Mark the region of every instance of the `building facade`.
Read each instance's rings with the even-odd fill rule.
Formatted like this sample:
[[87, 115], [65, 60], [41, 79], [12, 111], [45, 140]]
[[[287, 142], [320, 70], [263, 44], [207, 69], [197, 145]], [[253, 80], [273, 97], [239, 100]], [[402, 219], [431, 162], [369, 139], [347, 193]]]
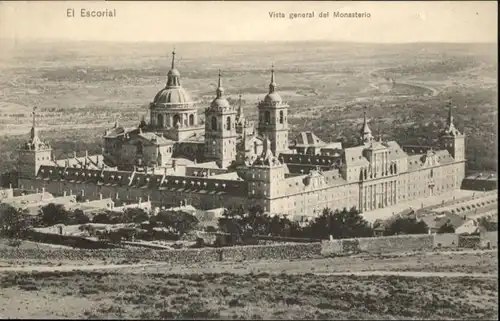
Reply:
[[135, 128], [124, 128], [117, 123], [103, 135], [103, 154], [54, 160], [50, 146], [39, 138], [36, 128], [36, 112], [33, 113], [33, 125], [29, 141], [19, 149], [19, 186], [26, 189], [42, 188], [55, 195], [61, 195], [65, 192], [80, 193], [89, 198], [107, 197], [133, 200], [149, 198], [154, 206], [175, 206], [182, 202], [204, 209], [241, 205], [248, 207], [258, 205], [271, 214], [287, 214], [297, 219], [316, 216], [326, 207], [337, 209], [356, 207], [363, 213], [413, 199], [436, 195], [459, 188], [465, 174], [465, 136], [455, 127], [450, 104], [447, 125], [441, 133], [439, 146], [403, 148], [395, 141], [383, 141], [373, 137], [365, 112], [364, 121], [359, 133], [360, 145], [344, 149], [340, 143], [324, 143], [310, 131], [300, 133], [294, 141], [289, 142], [288, 105], [278, 93], [273, 66], [268, 94], [257, 104], [258, 122], [256, 128], [244, 118], [240, 101], [239, 107], [232, 106], [225, 97], [220, 71], [218, 85], [214, 99], [205, 109], [205, 122], [200, 120], [197, 113], [197, 104], [180, 84], [180, 73], [175, 67], [174, 52], [166, 85], [154, 98], [150, 105], [149, 123], [144, 120]]

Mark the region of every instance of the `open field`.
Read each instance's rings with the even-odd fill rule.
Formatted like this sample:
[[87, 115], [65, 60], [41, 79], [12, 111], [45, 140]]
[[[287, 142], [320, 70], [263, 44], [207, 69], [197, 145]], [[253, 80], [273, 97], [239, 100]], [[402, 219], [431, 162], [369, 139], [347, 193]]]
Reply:
[[[271, 63], [276, 65], [278, 90], [290, 106], [290, 124], [292, 132], [314, 128], [317, 135], [326, 141], [339, 140], [349, 145], [354, 143], [364, 106], [368, 107], [368, 116], [373, 119], [372, 130], [405, 144], [428, 143], [432, 135], [443, 122], [447, 112], [444, 104], [451, 98], [456, 106], [456, 123], [468, 136], [467, 157], [471, 167], [495, 167], [496, 153], [494, 148], [496, 133], [496, 46], [467, 44], [410, 44], [388, 45], [344, 43], [298, 43], [263, 45], [259, 43], [187, 43], [177, 46], [178, 62], [182, 84], [200, 104], [200, 113], [214, 96], [218, 67], [223, 71], [223, 84], [229, 97], [235, 101], [239, 92], [243, 94], [244, 111], [250, 119], [256, 119], [255, 104], [267, 91]], [[13, 150], [25, 137], [31, 125], [30, 110], [35, 105], [39, 107], [39, 122], [44, 138], [51, 142], [57, 156], [77, 150], [100, 153], [100, 135], [119, 118], [122, 125], [135, 126], [147, 111], [148, 103], [163, 86], [170, 64], [169, 53], [174, 44], [162, 43], [33, 43], [4, 44], [0, 59], [0, 154], [5, 155], [0, 162], [0, 168], [11, 168], [15, 165]], [[302, 53], [298, 58], [297, 49]]]
[[[215, 263], [211, 266], [184, 267], [162, 266], [140, 267], [98, 271], [69, 271], [23, 272], [0, 273], [2, 302], [10, 301], [8, 305], [0, 306], [0, 314], [5, 317], [72, 318], [176, 318], [297, 319], [301, 318], [318, 319], [495, 319], [497, 315], [498, 286], [496, 275], [497, 252], [463, 252], [416, 253], [374, 257], [364, 256], [283, 262], [246, 262], [242, 264], [225, 264]], [[446, 279], [440, 274], [436, 270], [447, 272]], [[403, 271], [405, 266], [411, 266], [416, 269]], [[331, 275], [348, 271], [348, 275]], [[459, 270], [470, 275], [458, 274]], [[420, 273], [427, 271], [428, 275]]]

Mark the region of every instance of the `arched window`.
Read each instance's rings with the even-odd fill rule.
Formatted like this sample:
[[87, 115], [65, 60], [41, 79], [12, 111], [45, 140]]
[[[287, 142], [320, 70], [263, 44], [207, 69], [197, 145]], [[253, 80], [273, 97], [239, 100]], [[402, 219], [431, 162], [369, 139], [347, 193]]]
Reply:
[[158, 114], [157, 117], [157, 123], [158, 127], [164, 127], [164, 118], [162, 114]]
[[195, 115], [191, 114], [189, 116], [189, 125], [192, 126], [194, 125], [194, 116]]
[[433, 173], [433, 169], [431, 169], [430, 172], [430, 177], [432, 178], [434, 176]]
[[271, 116], [269, 111], [266, 111], [265, 114], [265, 122], [266, 124], [270, 124], [271, 120]]
[[211, 129], [213, 130], [217, 130], [217, 118], [214, 116], [212, 116], [211, 121]]
[[394, 164], [394, 174], [397, 174], [397, 164]]
[[173, 127], [177, 126], [177, 123], [180, 123], [180, 116], [177, 114], [173, 116]]
[[226, 119], [226, 128], [227, 130], [231, 130], [231, 118], [229, 115]]
[[282, 124], [284, 123], [284, 113], [285, 112], [281, 111], [279, 113], [279, 123]]
[[254, 142], [254, 154], [257, 154], [258, 150], [257, 142]]

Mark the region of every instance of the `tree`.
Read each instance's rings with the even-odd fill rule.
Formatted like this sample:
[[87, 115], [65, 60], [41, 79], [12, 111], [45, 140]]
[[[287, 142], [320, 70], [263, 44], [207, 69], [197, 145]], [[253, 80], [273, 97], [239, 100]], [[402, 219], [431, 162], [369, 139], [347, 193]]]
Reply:
[[75, 211], [69, 213], [69, 220], [68, 220], [70, 224], [86, 224], [90, 222], [90, 218], [80, 209], [73, 210]]
[[413, 234], [425, 234], [428, 232], [428, 228], [427, 224], [423, 221], [418, 221], [414, 218], [403, 218], [399, 217], [390, 224], [386, 230], [385, 235], [390, 235]]
[[246, 212], [242, 206], [236, 206], [224, 211], [222, 218], [219, 218], [218, 224], [221, 231], [231, 234], [233, 243], [237, 243], [250, 240], [253, 235], [266, 235], [273, 232], [270, 231], [273, 227], [275, 232], [278, 232], [280, 227], [279, 218], [274, 218], [274, 226], [272, 225], [273, 219], [258, 206], [253, 206]]
[[197, 226], [199, 222], [197, 218], [193, 215], [189, 213], [181, 211], [161, 211], [156, 215], [155, 220], [157, 222], [161, 222], [164, 227], [171, 228], [177, 235], [181, 236], [192, 230]]
[[8, 204], [0, 204], [0, 231], [1, 235], [10, 238], [20, 238], [30, 227], [30, 226], [26, 218], [27, 212], [26, 210], [20, 210]]
[[95, 215], [92, 220], [93, 223], [110, 224], [116, 224], [123, 223], [123, 213], [114, 211], [106, 210], [105, 212], [101, 212]]
[[143, 209], [139, 208], [128, 208], [124, 210], [123, 217], [123, 223], [141, 223], [149, 220], [149, 216], [148, 215]]
[[481, 217], [477, 220], [478, 226], [482, 227], [487, 231], [498, 231], [498, 223], [492, 220], [491, 218], [487, 217]]
[[373, 236], [373, 230], [366, 221], [354, 207], [349, 210], [345, 208], [341, 211], [337, 210], [334, 213], [330, 208], [325, 208], [322, 214], [310, 223], [307, 230], [310, 237], [327, 239], [330, 235], [334, 238], [338, 239], [345, 238], [368, 237]]
[[451, 223], [449, 222], [447, 222], [441, 226], [438, 230], [437, 232], [438, 234], [451, 233], [455, 233], [455, 229]]
[[41, 217], [41, 222], [46, 226], [52, 226], [56, 224], [62, 224], [60, 223], [67, 224], [69, 221], [69, 215], [67, 211], [62, 204], [49, 203], [41, 208], [39, 212], [39, 216]]

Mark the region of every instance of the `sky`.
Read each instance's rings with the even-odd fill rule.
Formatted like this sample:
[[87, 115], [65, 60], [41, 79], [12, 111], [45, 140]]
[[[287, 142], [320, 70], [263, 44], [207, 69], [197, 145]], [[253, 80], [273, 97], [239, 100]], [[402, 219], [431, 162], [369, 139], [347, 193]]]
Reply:
[[[58, 40], [127, 41], [139, 42], [146, 41], [168, 42], [223, 41], [335, 41], [387, 43], [426, 42], [497, 42], [497, 1], [409, 2], [346, 2], [340, 1], [324, 2], [304, 1], [288, 2], [284, 1], [236, 2], [205, 1], [201, 2], [168, 1], [162, 2], [134, 1], [120, 2], [88, 1], [29, 2], [25, 1], [1, 1], [0, 6], [0, 37], [21, 40]], [[96, 10], [115, 10], [117, 17], [85, 18], [79, 17], [81, 9]], [[332, 13], [337, 11], [343, 13], [356, 12], [369, 14], [370, 18], [334, 18]], [[289, 19], [289, 13], [315, 12], [315, 18]], [[286, 14], [284, 19], [270, 18], [269, 12], [280, 12]], [[329, 12], [330, 18], [318, 18], [319, 12]], [[67, 9], [75, 9], [75, 17], [67, 17]]]

